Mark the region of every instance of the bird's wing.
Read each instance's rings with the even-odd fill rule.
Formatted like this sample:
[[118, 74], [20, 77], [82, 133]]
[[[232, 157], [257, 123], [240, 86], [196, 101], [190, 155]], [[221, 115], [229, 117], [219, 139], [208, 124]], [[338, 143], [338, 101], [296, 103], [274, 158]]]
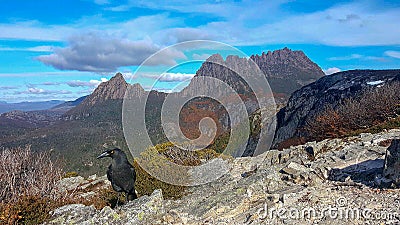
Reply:
[[113, 189], [118, 192], [122, 191], [122, 188], [117, 185], [116, 184], [113, 177], [112, 166], [111, 164], [108, 168], [107, 173], [107, 178], [111, 183]]
[[111, 183], [112, 181], [112, 169], [110, 164], [107, 171], [107, 178]]

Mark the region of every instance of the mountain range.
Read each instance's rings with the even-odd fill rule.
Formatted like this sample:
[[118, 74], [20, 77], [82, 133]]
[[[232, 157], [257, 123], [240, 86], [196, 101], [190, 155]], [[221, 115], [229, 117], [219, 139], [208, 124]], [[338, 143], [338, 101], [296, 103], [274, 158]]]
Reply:
[[8, 103], [4, 101], [0, 101], [0, 114], [6, 112], [12, 111], [14, 110], [27, 111], [44, 110], [49, 109], [58, 105], [59, 105], [66, 102], [65, 101], [57, 100], [50, 100], [52, 101], [32, 102], [26, 102], [12, 103]]
[[[72, 103], [64, 103], [45, 112], [53, 111], [64, 112], [55, 117], [50, 121], [29, 113], [17, 112], [0, 115], [0, 124], [5, 125], [0, 127], [0, 146], [7, 147], [30, 145], [33, 150], [40, 151], [50, 150], [64, 158], [65, 168], [69, 171], [76, 171], [81, 174], [87, 175], [105, 171], [107, 166], [105, 161], [95, 160], [95, 156], [106, 148], [117, 146], [127, 150], [127, 145], [123, 134], [122, 121], [122, 106], [125, 93], [129, 87], [131, 98], [140, 98], [144, 95], [148, 95], [146, 107], [146, 122], [147, 130], [154, 144], [162, 143], [168, 140], [162, 130], [160, 117], [161, 107], [168, 94], [155, 91], [147, 92], [138, 84], [128, 84], [121, 73], [117, 73], [114, 77], [98, 86], [92, 94], [81, 98]], [[324, 77], [322, 70], [301, 51], [293, 51], [285, 47], [284, 49], [252, 56], [248, 59], [235, 56], [228, 56], [225, 60], [218, 54], [213, 55], [202, 64], [195, 77], [213, 77], [226, 83], [238, 92], [252, 121], [261, 122], [254, 119], [260, 111], [257, 101], [246, 83], [231, 70], [226, 69], [223, 65], [228, 65], [245, 74], [251, 59], [256, 63], [270, 84], [273, 96], [278, 106], [274, 111], [279, 109], [277, 131], [274, 142], [275, 145], [296, 135], [296, 132], [301, 123], [293, 118], [299, 118], [303, 121], [308, 114], [297, 116], [297, 111], [315, 110], [325, 103], [313, 104], [313, 98], [318, 99], [330, 90], [326, 98], [334, 102], [342, 99], [329, 97], [335, 93], [345, 98], [344, 92], [357, 94], [356, 90], [359, 84], [387, 79], [383, 77], [393, 78], [399, 71], [350, 71]], [[224, 107], [217, 101], [210, 98], [198, 97], [186, 103], [179, 114], [181, 131], [189, 138], [197, 138], [200, 133], [198, 126], [200, 120], [206, 116], [213, 118], [218, 129], [217, 136], [212, 145], [219, 152], [223, 151], [224, 145], [229, 139], [232, 115], [228, 115]], [[254, 143], [257, 143], [259, 129], [253, 129], [244, 155], [252, 155], [254, 151]], [[202, 89], [218, 90], [218, 86], [202, 86], [193, 82], [181, 92], [172, 95], [184, 94], [192, 86]], [[336, 85], [338, 91], [344, 88], [345, 92], [336, 91], [331, 88]], [[366, 77], [360, 80], [356, 77]], [[220, 64], [212, 63], [216, 61]]]

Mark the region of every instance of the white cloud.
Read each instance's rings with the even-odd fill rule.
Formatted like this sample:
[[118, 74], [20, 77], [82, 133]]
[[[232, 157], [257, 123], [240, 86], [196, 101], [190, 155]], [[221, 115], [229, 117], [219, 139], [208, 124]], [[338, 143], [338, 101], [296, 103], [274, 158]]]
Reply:
[[328, 60], [333, 61], [345, 61], [357, 59], [362, 60], [366, 60], [379, 61], [383, 62], [387, 60], [383, 57], [372, 56], [368, 56], [357, 54], [350, 54], [352, 55], [342, 56], [332, 57], [328, 58]]
[[236, 18], [230, 18], [226, 20], [215, 21], [201, 27], [205, 32], [216, 35], [218, 40], [235, 45], [249, 45], [272, 44], [287, 43], [322, 44], [332, 46], [363, 46], [386, 45], [396, 45], [400, 44], [400, 31], [397, 27], [398, 23], [388, 23], [387, 21], [400, 21], [400, 8], [379, 8], [369, 2], [351, 2], [343, 4], [337, 4], [329, 8], [309, 13], [293, 14], [275, 14], [275, 18], [270, 18], [271, 15], [263, 16], [267, 14], [264, 7], [264, 13], [260, 15], [258, 19], [252, 19], [253, 15], [250, 10], [246, 9]]
[[97, 87], [100, 83], [108, 81], [106, 78], [101, 78], [101, 80], [95, 80], [85, 81], [75, 80], [71, 81], [67, 81], [66, 84], [71, 87], [93, 87], [91, 88]]
[[34, 46], [36, 47], [24, 48], [6, 47], [0, 47], [0, 51], [21, 51], [38, 52], [51, 52], [53, 50], [53, 46]]
[[[90, 32], [95, 33], [102, 33], [104, 37], [122, 42], [147, 42], [159, 48], [163, 46], [183, 41], [198, 39], [216, 40], [238, 46], [283, 43], [323, 44], [333, 46], [357, 46], [400, 45], [400, 31], [397, 23], [390, 23], [386, 21], [400, 21], [400, 7], [379, 7], [371, 1], [340, 3], [332, 3], [330, 8], [323, 9], [307, 13], [296, 14], [285, 11], [280, 6], [284, 4], [292, 4], [287, 0], [257, 2], [256, 7], [253, 1], [222, 1], [217, 3], [184, 1], [172, 1], [167, 4], [160, 1], [130, 1], [125, 4], [107, 8], [116, 11], [124, 11], [139, 7], [171, 12], [179, 12], [196, 16], [205, 16], [210, 19], [201, 20], [199, 25], [193, 26], [188, 24], [183, 16], [179, 17], [166, 13], [142, 16], [125, 21], [113, 22], [99, 15], [83, 18], [70, 24], [60, 25], [47, 25], [34, 20], [7, 24], [0, 24], [0, 30], [5, 31], [0, 33], [0, 39], [43, 40], [64, 42], [68, 38], [74, 35]], [[87, 71], [99, 71], [88, 64], [87, 68], [78, 68]], [[93, 0], [98, 4], [104, 4], [111, 3], [107, 0]], [[74, 45], [72, 41], [63, 51]]]
[[77, 29], [67, 25], [66, 26], [60, 25], [46, 25], [34, 20], [30, 20], [32, 21], [27, 21], [19, 22], [11, 24], [0, 24], [0, 30], [5, 31], [0, 33], [0, 39], [8, 39], [29, 40], [55, 41], [64, 41], [66, 37], [76, 32]]
[[[221, 17], [227, 19], [237, 19], [241, 17], [245, 14], [254, 16], [252, 18], [258, 18], [261, 16], [267, 16], [275, 13], [281, 4], [288, 2], [288, 0], [260, 1], [256, 3], [256, 7], [254, 1], [191, 1], [179, 0], [169, 1], [167, 5], [164, 1], [159, 0], [147, 1], [129, 0], [128, 2], [114, 7], [107, 8], [108, 10], [117, 11], [127, 11], [134, 7], [154, 9], [154, 10], [175, 11], [192, 14], [207, 14], [211, 16]], [[267, 8], [269, 13], [265, 13]], [[239, 11], [241, 15], [237, 15]]]
[[395, 58], [400, 59], [400, 51], [385, 51], [384, 54], [391, 57]]
[[46, 91], [44, 89], [38, 88], [29, 88], [28, 91], [30, 93], [38, 94], [39, 93], [43, 93]]
[[162, 43], [168, 44], [168, 45], [187, 41], [196, 40], [211, 40], [216, 38], [216, 35], [210, 34], [207, 30], [203, 29], [195, 28], [172, 28], [170, 29], [165, 29], [164, 31], [160, 31], [158, 37], [155, 37], [155, 39]]
[[150, 78], [156, 80], [160, 82], [179, 82], [186, 81], [192, 79], [195, 75], [196, 74], [180, 73], [164, 73], [160, 75], [156, 74], [148, 73], [140, 73], [142, 74], [137, 74], [135, 78], [139, 77], [143, 77]]
[[0, 90], [8, 90], [17, 89], [20, 87], [16, 86], [0, 86]]
[[195, 74], [177, 73], [165, 73], [160, 76], [159, 81], [166, 82], [175, 82], [186, 81], [192, 79], [195, 75]]
[[40, 88], [30, 87], [32, 88], [29, 88], [25, 91], [17, 91], [13, 93], [17, 95], [21, 94], [25, 94], [42, 95], [63, 95], [70, 94], [73, 92], [66, 90], [47, 90]]
[[355, 59], [359, 59], [364, 57], [363, 55], [357, 54], [350, 54], [352, 55], [342, 56], [332, 57], [328, 58], [328, 60], [333, 61], [345, 61]]
[[[159, 31], [185, 26], [181, 19], [170, 17], [168, 13], [161, 13], [152, 15], [140, 16], [133, 19], [125, 20], [116, 22], [112, 22], [107, 18], [105, 18], [100, 15], [84, 17], [69, 24], [50, 25], [34, 20], [20, 21], [12, 23], [0, 23], [0, 30], [5, 31], [0, 33], [0, 39], [30, 40], [39, 41], [64, 42], [70, 38], [81, 34], [92, 33], [100, 33], [104, 35], [112, 36], [116, 39], [126, 39], [134, 41], [156, 39]], [[154, 34], [152, 38], [148, 36]]]
[[48, 86], [57, 86], [63, 83], [59, 82], [43, 82], [41, 83], [28, 83], [25, 85], [29, 88], [36, 88], [36, 87], [41, 85]]
[[[109, 72], [116, 71], [119, 67], [140, 65], [144, 60], [162, 48], [150, 41], [133, 41], [126, 39], [119, 39], [107, 36], [103, 36], [97, 33], [91, 33], [89, 34], [85, 34], [71, 38], [68, 47], [62, 48], [56, 48], [53, 54], [49, 55], [43, 55], [36, 58], [45, 64], [61, 70], [73, 70], [99, 72]], [[158, 54], [151, 58], [145, 63], [148, 65], [176, 65], [176, 58], [182, 58], [186, 57], [183, 53], [173, 49], [166, 49], [162, 54]]]
[[37, 46], [35, 47], [27, 48], [28, 51], [37, 52], [49, 52], [53, 51], [53, 48], [55, 47], [51, 46]]
[[59, 82], [44, 82], [39, 85], [53, 86], [56, 86], [62, 84]]
[[85, 72], [67, 71], [55, 71], [51, 72], [34, 72], [16, 73], [0, 73], [0, 77], [8, 77], [12, 78], [19, 77], [25, 78], [34, 77], [53, 76], [61, 76], [65, 77], [72, 76], [84, 76], [92, 73]]
[[329, 68], [325, 70], [324, 69], [324, 73], [327, 75], [330, 75], [341, 71], [342, 70], [336, 67], [331, 67], [333, 68]]
[[[400, 21], [400, 8], [374, 8], [370, 2], [355, 2], [336, 4], [329, 8], [307, 13], [295, 14], [288, 12], [283, 12], [281, 5], [291, 2], [287, 0], [258, 2], [257, 8], [252, 1], [224, 1], [213, 4], [207, 2], [173, 1], [168, 5], [155, 1], [133, 1], [114, 7], [114, 10], [128, 10], [134, 7], [139, 7], [172, 12], [188, 13], [194, 16], [207, 16], [195, 26], [190, 25], [185, 18], [167, 13], [163, 13], [138, 17], [124, 21], [112, 22], [107, 18], [98, 15], [90, 17], [84, 17], [72, 23], [63, 25], [47, 25], [34, 20], [0, 25], [0, 39], [37, 40], [56, 41], [64, 43], [66, 47], [56, 48], [46, 45], [23, 49], [0, 47], [1, 51], [28, 51], [53, 52], [36, 58], [45, 64], [61, 70], [89, 71], [98, 73], [116, 71], [119, 67], [140, 65], [146, 58], [167, 45], [183, 41], [198, 39], [216, 40], [238, 46], [284, 43], [322, 44], [332, 46], [357, 46], [400, 45], [400, 30], [397, 23], [390, 23], [386, 21]], [[167, 51], [165, 55], [156, 57], [148, 61], [148, 65], [175, 65], [177, 59], [186, 57], [179, 51]], [[328, 60], [348, 60], [352, 59], [379, 60], [385, 60], [381, 57], [365, 56], [354, 54], [349, 56], [333, 57]], [[395, 51], [386, 51], [385, 55], [393, 57], [399, 56]], [[111, 3], [107, 0], [91, 0], [100, 5]], [[205, 59], [203, 55], [192, 55], [196, 58]]]
[[196, 53], [192, 55], [192, 58], [195, 60], [205, 60], [211, 56], [211, 54], [205, 54], [207, 53], [201, 54], [196, 54]]

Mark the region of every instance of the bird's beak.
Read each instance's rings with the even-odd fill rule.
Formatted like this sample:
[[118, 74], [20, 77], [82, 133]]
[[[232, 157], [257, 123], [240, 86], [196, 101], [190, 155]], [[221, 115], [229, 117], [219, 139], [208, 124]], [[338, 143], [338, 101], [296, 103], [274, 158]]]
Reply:
[[108, 157], [111, 155], [106, 151], [104, 152], [97, 157], [97, 159], [104, 158], [104, 157]]

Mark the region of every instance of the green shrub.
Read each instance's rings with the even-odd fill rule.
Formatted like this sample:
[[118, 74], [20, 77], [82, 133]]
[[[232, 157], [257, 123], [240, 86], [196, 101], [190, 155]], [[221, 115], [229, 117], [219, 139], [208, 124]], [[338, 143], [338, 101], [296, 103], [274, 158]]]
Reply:
[[[207, 149], [192, 151], [183, 150], [170, 142], [165, 142], [167, 143], [159, 144], [144, 151], [139, 158], [136, 158], [133, 164], [136, 170], [137, 176], [135, 187], [139, 195], [150, 195], [155, 189], [162, 189], [164, 198], [176, 199], [185, 196], [187, 188], [183, 186], [166, 183], [150, 175], [147, 171], [150, 168], [157, 172], [157, 174], [161, 174], [172, 179], [172, 180], [179, 179], [186, 180], [181, 174], [185, 174], [185, 171], [176, 171], [176, 168], [170, 168], [168, 161], [183, 166], [199, 166], [203, 161], [222, 156], [211, 149]], [[142, 168], [142, 166], [146, 166], [146, 168]]]

